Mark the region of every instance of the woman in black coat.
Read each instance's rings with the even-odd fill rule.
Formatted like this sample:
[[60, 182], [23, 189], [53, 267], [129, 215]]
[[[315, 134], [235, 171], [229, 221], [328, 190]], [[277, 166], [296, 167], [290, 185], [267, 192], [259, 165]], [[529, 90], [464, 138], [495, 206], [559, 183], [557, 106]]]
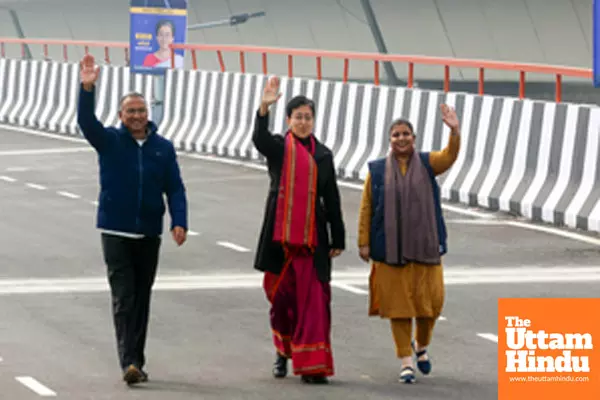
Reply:
[[266, 157], [271, 180], [255, 262], [255, 269], [265, 272], [264, 287], [267, 297], [271, 304], [270, 319], [277, 356], [273, 370], [274, 376], [279, 378], [287, 376], [287, 359], [292, 358], [294, 374], [302, 376], [302, 380], [307, 383], [325, 383], [334, 370], [330, 341], [331, 259], [339, 255], [345, 248], [345, 232], [332, 152], [315, 138], [313, 134], [315, 107], [312, 101], [303, 96], [297, 96], [290, 100], [286, 107], [287, 123], [290, 129], [283, 135], [274, 135], [268, 130], [269, 120], [269, 107], [280, 98], [278, 78], [271, 78], [265, 87], [260, 108], [257, 113], [253, 137], [253, 142], [258, 151]]

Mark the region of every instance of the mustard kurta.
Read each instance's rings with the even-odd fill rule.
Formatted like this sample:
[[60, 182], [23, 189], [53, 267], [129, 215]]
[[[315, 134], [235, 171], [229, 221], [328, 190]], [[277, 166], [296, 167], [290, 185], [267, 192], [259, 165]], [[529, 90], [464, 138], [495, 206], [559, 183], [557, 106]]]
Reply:
[[[370, 277], [369, 292], [370, 296], [369, 305], [369, 315], [392, 319], [397, 318], [409, 318], [418, 317], [437, 318], [441, 314], [445, 295], [442, 265], [425, 265], [417, 263], [411, 263], [402, 267], [391, 266], [380, 262], [373, 262]], [[450, 168], [457, 158], [460, 146], [460, 136], [451, 134], [446, 148], [441, 151], [430, 151], [429, 161], [435, 176], [442, 174]], [[358, 246], [369, 246], [371, 222], [371, 178], [369, 173], [365, 181], [359, 215], [359, 225]], [[407, 167], [405, 162], [400, 164], [401, 172], [405, 176]]]

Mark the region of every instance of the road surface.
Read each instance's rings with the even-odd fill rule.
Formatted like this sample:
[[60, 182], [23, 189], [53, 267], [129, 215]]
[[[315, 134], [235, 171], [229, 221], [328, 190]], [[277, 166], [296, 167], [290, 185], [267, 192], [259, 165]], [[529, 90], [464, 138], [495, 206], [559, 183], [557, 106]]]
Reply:
[[268, 184], [266, 173], [261, 168], [184, 155], [179, 156], [190, 202], [190, 235], [184, 247], [177, 248], [169, 234], [164, 235], [160, 268], [153, 298], [147, 353], [150, 382], [131, 389], [120, 380], [104, 265], [101, 256], [99, 234], [94, 227], [98, 184], [96, 156], [86, 143], [1, 129], [0, 134], [0, 216], [1, 248], [0, 287], [0, 378], [1, 398], [30, 400], [48, 396], [63, 399], [296, 399], [307, 398], [340, 399], [417, 399], [422, 400], [495, 399], [497, 395], [497, 299], [501, 297], [595, 297], [598, 292], [600, 240], [586, 235], [521, 223], [509, 217], [446, 205], [445, 213], [449, 231], [449, 255], [444, 259], [448, 292], [442, 321], [438, 321], [430, 351], [434, 370], [429, 377], [419, 376], [416, 386], [398, 384], [399, 363], [387, 321], [367, 317], [367, 266], [358, 259], [356, 244], [357, 213], [361, 192], [352, 184], [340, 187], [347, 230], [348, 250], [335, 261], [333, 300], [333, 345], [336, 373], [329, 386], [308, 387], [294, 377], [276, 381], [270, 376], [274, 353], [269, 334], [267, 303], [259, 285], [261, 276], [251, 268]]

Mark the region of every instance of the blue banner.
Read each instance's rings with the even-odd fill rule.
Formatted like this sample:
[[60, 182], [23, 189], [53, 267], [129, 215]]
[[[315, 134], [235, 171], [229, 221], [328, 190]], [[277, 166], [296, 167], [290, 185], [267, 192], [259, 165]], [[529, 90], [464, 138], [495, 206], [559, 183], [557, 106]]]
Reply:
[[[171, 68], [171, 51], [169, 47], [170, 43], [185, 43], [187, 32], [187, 0], [131, 0], [130, 7], [130, 66], [133, 73], [163, 74], [166, 68]], [[177, 49], [175, 53], [175, 68], [184, 68], [184, 50]]]
[[593, 79], [595, 87], [600, 87], [600, 21], [600, 0], [594, 0], [593, 7]]

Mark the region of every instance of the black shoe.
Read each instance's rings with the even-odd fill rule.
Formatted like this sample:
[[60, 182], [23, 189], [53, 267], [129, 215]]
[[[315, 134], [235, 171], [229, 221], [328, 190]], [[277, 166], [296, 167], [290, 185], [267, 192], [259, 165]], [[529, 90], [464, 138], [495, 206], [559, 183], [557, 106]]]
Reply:
[[278, 353], [277, 356], [276, 360], [273, 367], [273, 376], [276, 378], [283, 378], [287, 376], [287, 358], [284, 357]]
[[328, 384], [329, 382], [328, 378], [324, 376], [318, 375], [302, 375], [301, 379], [304, 383], [311, 384]]
[[141, 382], [142, 382], [143, 376], [142, 372], [135, 365], [131, 365], [125, 369], [123, 375], [123, 380], [129, 385], [135, 384]]

